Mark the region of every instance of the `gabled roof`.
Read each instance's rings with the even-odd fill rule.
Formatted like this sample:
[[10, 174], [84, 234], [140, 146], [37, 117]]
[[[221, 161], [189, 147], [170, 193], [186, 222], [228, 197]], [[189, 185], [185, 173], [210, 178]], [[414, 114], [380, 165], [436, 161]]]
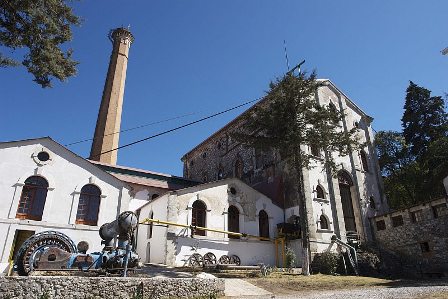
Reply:
[[[257, 102], [239, 115], [229, 122], [223, 127], [205, 139], [184, 155], [181, 159], [183, 162], [187, 156], [191, 153], [205, 144], [216, 136], [224, 132], [232, 126], [237, 124], [237, 122], [241, 120], [243, 116], [251, 111], [256, 106], [261, 104], [266, 101], [266, 98], [262, 98], [261, 100]], [[344, 97], [353, 108], [357, 112], [363, 116], [370, 121], [374, 119], [368, 115], [360, 108], [344, 93], [329, 79], [317, 79], [318, 82], [322, 82], [324, 86], [329, 86], [339, 93], [344, 96]]]
[[85, 163], [91, 167], [95, 168], [103, 173], [108, 177], [117, 183], [129, 189], [129, 185], [124, 182], [96, 165], [90, 161], [80, 156], [59, 143], [54, 140], [50, 137], [46, 136], [48, 137], [43, 137], [12, 141], [0, 142], [0, 146], [6, 146], [11, 145], [11, 146], [23, 144], [34, 144], [48, 142], [50, 143], [60, 150], [72, 156], [81, 163]]
[[170, 194], [175, 194], [182, 195], [191, 192], [198, 192], [194, 189], [200, 188], [200, 190], [203, 190], [214, 187], [219, 186], [231, 184], [233, 182], [237, 182], [245, 186], [249, 189], [253, 190], [254, 192], [267, 198], [275, 205], [281, 208], [281, 206], [271, 198], [262, 192], [251, 186], [250, 186], [241, 180], [237, 178], [225, 178], [225, 179], [209, 182], [190, 187], [172, 191], [165, 194], [153, 200], [148, 202], [141, 206], [138, 210], [139, 210], [151, 203], [160, 199]]
[[88, 161], [96, 165], [100, 168], [120, 179], [126, 182], [139, 185], [150, 186], [158, 188], [162, 188], [171, 190], [175, 190], [200, 184], [200, 182], [176, 176], [136, 168], [126, 167], [128, 166], [113, 165], [101, 162], [90, 160]]

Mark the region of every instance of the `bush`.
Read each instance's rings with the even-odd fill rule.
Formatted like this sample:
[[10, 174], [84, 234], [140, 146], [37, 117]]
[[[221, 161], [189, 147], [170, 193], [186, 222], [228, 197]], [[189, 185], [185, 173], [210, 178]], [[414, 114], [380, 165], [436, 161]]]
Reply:
[[326, 252], [322, 253], [315, 256], [312, 264], [313, 272], [317, 273], [328, 274], [332, 275], [336, 274], [336, 270], [338, 265], [338, 262], [340, 258], [338, 254], [330, 252]]
[[376, 253], [372, 251], [368, 251], [366, 250], [358, 254], [358, 257], [357, 255], [358, 261], [359, 271], [361, 275], [366, 276], [378, 276], [379, 274], [379, 270], [381, 263], [380, 259]]
[[285, 263], [286, 267], [290, 270], [295, 267], [296, 262], [297, 258], [296, 255], [293, 250], [289, 247], [287, 247], [285, 253]]

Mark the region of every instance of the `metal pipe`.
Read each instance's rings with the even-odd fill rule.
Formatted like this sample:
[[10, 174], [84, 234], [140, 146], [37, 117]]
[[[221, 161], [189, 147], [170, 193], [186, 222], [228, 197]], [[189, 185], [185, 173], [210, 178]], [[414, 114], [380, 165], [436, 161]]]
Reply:
[[333, 243], [338, 243], [336, 244], [344, 246], [348, 248], [349, 252], [350, 253], [352, 254], [354, 258], [354, 262], [356, 267], [355, 271], [357, 276], [358, 274], [358, 268], [357, 270], [358, 264], [357, 253], [355, 248], [353, 246], [349, 245], [338, 238], [337, 239], [336, 235], [333, 235], [332, 240]]
[[258, 236], [240, 233], [222, 230], [218, 229], [214, 229], [203, 227], [177, 223], [173, 222], [159, 220], [157, 219], [146, 218], [141, 222], [138, 224], [144, 224], [153, 223], [169, 225], [182, 227], [187, 228], [214, 232], [227, 234], [236, 236], [253, 238], [265, 241], [269, 241], [273, 242], [273, 240], [269, 238]]

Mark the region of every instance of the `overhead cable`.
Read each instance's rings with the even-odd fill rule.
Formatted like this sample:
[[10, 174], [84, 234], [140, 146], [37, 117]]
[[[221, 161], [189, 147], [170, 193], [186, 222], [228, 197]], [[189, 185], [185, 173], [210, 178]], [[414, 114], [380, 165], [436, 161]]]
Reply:
[[254, 102], [258, 101], [260, 99], [256, 99], [241, 104], [225, 110], [208, 116], [192, 122], [183, 125], [151, 136], [132, 142], [118, 147], [107, 151], [101, 152], [102, 153], [96, 155], [90, 156], [90, 159], [93, 158], [97, 157], [110, 152], [116, 151], [116, 150], [131, 146], [153, 138], [161, 136], [166, 134], [192, 125], [206, 120], [242, 107]]

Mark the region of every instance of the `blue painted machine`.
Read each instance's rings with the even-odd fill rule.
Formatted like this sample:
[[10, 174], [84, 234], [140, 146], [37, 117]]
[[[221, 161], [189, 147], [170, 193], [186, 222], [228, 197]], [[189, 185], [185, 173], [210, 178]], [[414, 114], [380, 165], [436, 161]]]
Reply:
[[120, 214], [115, 221], [102, 225], [99, 231], [102, 242], [105, 246], [101, 252], [95, 252], [87, 254], [88, 246], [87, 242], [81, 240], [76, 247], [72, 240], [64, 234], [56, 231], [47, 231], [35, 234], [26, 240], [20, 248], [15, 258], [14, 269], [20, 275], [27, 275], [33, 271], [66, 271], [70, 270], [93, 271], [116, 274], [120, 274], [126, 276], [127, 270], [136, 268], [139, 264], [139, 257], [135, 252], [133, 246], [134, 232], [138, 224], [137, 216], [132, 212], [127, 211]]

